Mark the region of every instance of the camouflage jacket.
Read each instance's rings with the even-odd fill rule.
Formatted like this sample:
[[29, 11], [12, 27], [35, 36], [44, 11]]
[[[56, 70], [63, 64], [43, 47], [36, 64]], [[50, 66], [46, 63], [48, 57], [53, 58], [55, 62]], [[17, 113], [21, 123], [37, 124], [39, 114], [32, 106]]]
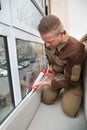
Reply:
[[55, 73], [55, 74], [60, 73], [61, 73], [65, 76], [63, 78], [59, 80], [58, 78], [53, 78], [51, 81], [51, 87], [56, 88], [54, 89], [61, 88], [66, 88], [73, 87], [77, 86], [81, 78], [81, 73], [84, 60], [85, 54], [85, 48], [84, 44], [80, 43], [79, 41], [72, 37], [67, 35], [66, 33], [63, 39], [55, 48], [51, 49], [45, 47], [46, 54], [48, 58], [49, 64], [52, 66]]

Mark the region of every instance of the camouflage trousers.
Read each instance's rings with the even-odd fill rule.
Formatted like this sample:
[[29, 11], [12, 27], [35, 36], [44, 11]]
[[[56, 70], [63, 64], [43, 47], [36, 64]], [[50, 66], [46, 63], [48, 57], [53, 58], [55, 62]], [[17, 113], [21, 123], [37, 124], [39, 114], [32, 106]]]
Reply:
[[[72, 87], [65, 89], [64, 88], [62, 99], [61, 99], [62, 101], [61, 102], [64, 113], [71, 117], [75, 117], [79, 111], [81, 105], [83, 94], [82, 87], [80, 83], [77, 87], [72, 88]], [[44, 86], [42, 92], [42, 97], [41, 95], [42, 102], [44, 102], [46, 104], [53, 104], [55, 102], [59, 95], [61, 89], [57, 90], [58, 91], [53, 91], [53, 89], [49, 86]], [[59, 75], [59, 78], [61, 78], [61, 75]], [[50, 80], [49, 78], [48, 80]]]

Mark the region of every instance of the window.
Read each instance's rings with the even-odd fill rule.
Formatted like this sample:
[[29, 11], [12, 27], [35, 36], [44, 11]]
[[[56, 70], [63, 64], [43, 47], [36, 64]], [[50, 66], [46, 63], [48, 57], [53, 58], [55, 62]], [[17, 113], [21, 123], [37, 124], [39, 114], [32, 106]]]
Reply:
[[17, 39], [16, 41], [17, 51], [18, 67], [20, 80], [20, 84], [22, 93], [22, 98], [26, 96], [25, 95], [29, 92], [30, 92], [31, 88], [28, 88], [28, 89], [24, 86], [28, 86], [28, 87], [32, 85], [32, 84], [36, 78], [40, 70], [44, 65], [44, 46], [43, 44], [27, 41]]
[[10, 74], [8, 70], [9, 70], [8, 56], [7, 49], [6, 37], [4, 37], [0, 36], [0, 124], [7, 116], [14, 108], [12, 96], [12, 92], [11, 88], [12, 90], [11, 82], [9, 82], [10, 76], [9, 78]]
[[43, 8], [45, 3], [44, 2], [43, 0], [34, 0]]
[[27, 0], [25, 4], [25, 0], [24, 2], [23, 0], [19, 2], [19, 0], [18, 1], [19, 4], [18, 5], [17, 14], [18, 20], [29, 26], [34, 27], [32, 28], [36, 29], [39, 22], [42, 17], [42, 15], [41, 14], [31, 1]]
[[42, 3], [38, 3], [35, 1], [36, 3], [33, 2], [33, 0], [6, 0], [0, 0], [0, 122], [1, 124], [15, 108], [21, 103], [23, 98], [32, 90], [30, 89], [26, 89], [23, 84], [23, 82], [26, 84], [31, 85], [36, 78], [41, 68], [45, 65], [44, 59], [44, 47], [43, 42], [41, 39], [37, 30], [37, 25], [41, 18], [45, 15], [45, 11], [42, 7]]
[[[28, 27], [28, 31], [29, 31], [29, 27], [34, 29], [37, 30], [37, 26], [39, 22], [44, 15], [45, 13], [39, 8], [34, 4], [36, 3], [28, 0], [26, 0], [26, 3], [25, 0], [17, 0], [13, 2], [12, 0], [12, 10], [11, 14], [12, 12], [13, 22], [14, 26], [15, 26], [19, 28], [26, 29], [27, 30], [26, 28]], [[23, 27], [23, 26], [27, 26], [24, 28]]]

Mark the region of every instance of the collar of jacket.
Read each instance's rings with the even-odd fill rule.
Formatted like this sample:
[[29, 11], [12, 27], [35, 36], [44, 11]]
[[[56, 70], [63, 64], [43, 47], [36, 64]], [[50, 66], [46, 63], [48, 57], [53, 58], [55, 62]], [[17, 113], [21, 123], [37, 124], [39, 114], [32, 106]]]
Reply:
[[67, 41], [68, 41], [69, 37], [69, 35], [67, 34], [65, 34], [62, 40], [57, 46], [58, 51], [59, 51], [65, 46]]

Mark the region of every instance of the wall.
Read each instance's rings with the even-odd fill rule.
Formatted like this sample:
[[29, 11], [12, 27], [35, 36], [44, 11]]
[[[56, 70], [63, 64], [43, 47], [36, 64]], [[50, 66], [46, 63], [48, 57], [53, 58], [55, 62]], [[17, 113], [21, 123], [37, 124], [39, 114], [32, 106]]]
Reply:
[[62, 21], [66, 29], [70, 34], [71, 35], [72, 35], [79, 39], [83, 34], [87, 33], [87, 13], [86, 15], [87, 9], [87, 0], [72, 0], [74, 1], [70, 0], [50, 0], [51, 6], [51, 14], [54, 14], [61, 18]]

